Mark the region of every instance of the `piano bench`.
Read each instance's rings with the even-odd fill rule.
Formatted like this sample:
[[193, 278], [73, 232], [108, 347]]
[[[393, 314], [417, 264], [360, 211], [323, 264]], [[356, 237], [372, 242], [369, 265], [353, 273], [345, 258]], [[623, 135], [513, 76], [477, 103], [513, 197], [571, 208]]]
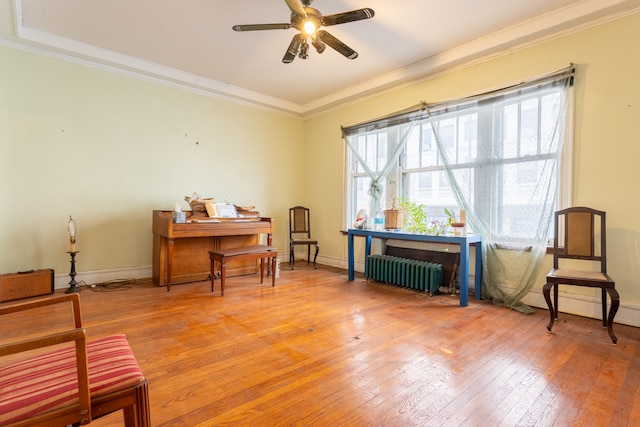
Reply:
[[264, 273], [264, 259], [271, 259], [271, 267], [272, 287], [275, 286], [275, 277], [277, 250], [275, 247], [264, 245], [255, 245], [242, 247], [219, 249], [220, 250], [209, 251], [211, 267], [210, 275], [211, 277], [211, 291], [214, 292], [215, 271], [216, 264], [220, 264], [220, 273], [221, 297], [224, 293], [226, 273], [226, 263], [230, 260], [255, 260], [260, 259], [260, 283], [263, 283]]

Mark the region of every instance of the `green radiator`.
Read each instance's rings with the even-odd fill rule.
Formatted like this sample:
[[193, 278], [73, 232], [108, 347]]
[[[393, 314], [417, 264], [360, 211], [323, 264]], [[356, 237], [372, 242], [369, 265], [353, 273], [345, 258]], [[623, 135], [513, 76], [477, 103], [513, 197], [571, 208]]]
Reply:
[[428, 292], [432, 295], [438, 293], [440, 287], [443, 283], [443, 266], [440, 264], [417, 260], [386, 255], [370, 255], [366, 257], [365, 266], [365, 278], [373, 280], [419, 291]]

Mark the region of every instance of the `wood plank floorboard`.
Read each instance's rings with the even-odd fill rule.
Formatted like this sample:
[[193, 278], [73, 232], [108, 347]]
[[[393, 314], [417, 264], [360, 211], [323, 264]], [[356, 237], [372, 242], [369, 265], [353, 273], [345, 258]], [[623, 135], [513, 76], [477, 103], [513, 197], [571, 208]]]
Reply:
[[[547, 333], [548, 311], [537, 309], [529, 316], [470, 297], [469, 307], [459, 308], [457, 296], [434, 296], [364, 280], [360, 276], [350, 283], [344, 270], [321, 266], [316, 270], [302, 263], [292, 272], [285, 263], [273, 289], [268, 278], [262, 285], [256, 275], [228, 278], [225, 297], [219, 295], [219, 281], [213, 294], [208, 281], [173, 286], [171, 291], [143, 282], [82, 289], [81, 296], [84, 322], [90, 338], [125, 332], [150, 386], [152, 426], [611, 426], [640, 425], [640, 328], [615, 324], [619, 345], [612, 345], [601, 321], [561, 313], [552, 333]], [[25, 317], [15, 316], [0, 323], [0, 342], [33, 335], [45, 327], [55, 330], [63, 328], [67, 313], [58, 309]], [[97, 427], [122, 426], [122, 414], [114, 413], [90, 424]]]

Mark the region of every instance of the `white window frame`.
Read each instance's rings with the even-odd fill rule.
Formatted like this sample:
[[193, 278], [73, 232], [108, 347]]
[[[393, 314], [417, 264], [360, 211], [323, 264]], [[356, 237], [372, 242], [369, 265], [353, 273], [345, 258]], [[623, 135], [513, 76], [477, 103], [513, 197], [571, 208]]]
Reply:
[[[557, 201], [557, 209], [562, 209], [571, 205], [572, 193], [573, 131], [573, 91], [571, 90], [567, 100], [567, 113], [565, 125], [565, 136], [562, 151], [559, 174], [558, 178], [559, 194]], [[358, 210], [355, 203], [356, 194], [353, 186], [356, 178], [361, 175], [356, 172], [355, 157], [351, 152], [351, 150], [347, 149], [347, 157], [346, 184], [347, 188], [346, 195], [347, 199], [345, 204], [347, 208], [345, 218], [347, 222], [347, 228], [351, 228], [355, 220], [355, 216]], [[391, 199], [395, 198], [399, 195], [403, 195], [402, 183], [407, 173], [403, 168], [404, 151], [400, 158], [398, 166], [396, 170], [392, 170], [383, 182], [385, 188], [386, 204], [384, 199], [380, 206], [389, 208], [391, 204]], [[387, 153], [391, 152], [392, 144], [395, 139], [390, 134], [387, 139], [388, 141]], [[396, 192], [387, 191], [390, 183], [394, 183], [397, 187]], [[439, 212], [430, 212], [430, 216], [438, 217]], [[384, 130], [376, 130], [371, 133], [384, 132]], [[397, 193], [391, 197], [389, 193]], [[538, 116], [538, 125], [540, 119]]]

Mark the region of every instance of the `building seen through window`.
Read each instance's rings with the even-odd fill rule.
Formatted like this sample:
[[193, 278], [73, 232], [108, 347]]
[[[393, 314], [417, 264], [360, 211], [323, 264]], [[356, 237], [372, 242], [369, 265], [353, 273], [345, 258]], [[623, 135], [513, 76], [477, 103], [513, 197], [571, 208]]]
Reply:
[[[424, 204], [429, 217], [438, 220], [446, 220], [445, 207], [459, 213], [454, 192], [449, 182], [447, 168], [438, 150], [446, 150], [450, 173], [454, 173], [461, 191], [468, 196], [470, 206], [475, 210], [482, 210], [486, 217], [490, 218], [491, 228], [497, 239], [504, 237], [510, 240], [530, 237], [531, 230], [536, 228], [546, 192], [534, 191], [542, 176], [557, 187], [561, 164], [556, 161], [562, 135], [557, 128], [557, 115], [562, 105], [561, 86], [548, 84], [450, 108], [430, 110], [431, 118], [424, 118], [412, 126], [401, 155], [381, 183], [384, 191], [381, 201], [382, 208], [390, 208], [393, 197], [403, 197], [417, 203]], [[396, 126], [358, 133], [355, 138], [358, 152], [372, 171], [381, 171], [406, 128]], [[371, 179], [350, 152], [348, 220], [351, 225], [359, 209], [368, 209], [370, 200], [369, 189]]]

